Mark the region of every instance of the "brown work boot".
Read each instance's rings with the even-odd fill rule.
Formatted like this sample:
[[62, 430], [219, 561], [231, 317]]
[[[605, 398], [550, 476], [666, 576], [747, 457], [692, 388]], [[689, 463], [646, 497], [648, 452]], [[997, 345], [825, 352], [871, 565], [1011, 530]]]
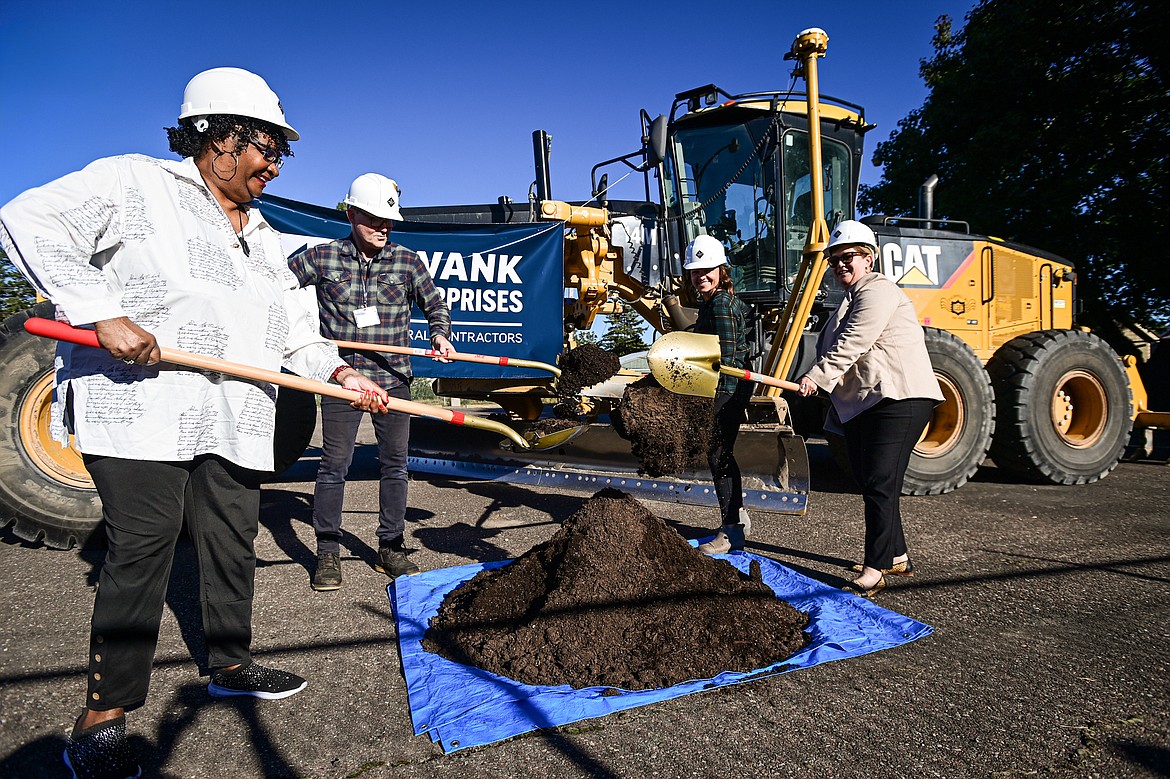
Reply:
[[311, 580], [311, 588], [315, 591], [331, 591], [340, 589], [342, 585], [342, 577], [339, 553], [335, 552], [322, 552], [318, 554], [316, 569]]
[[722, 526], [719, 531], [711, 541], [701, 544], [697, 548], [701, 553], [710, 555], [719, 554], [725, 554], [743, 549], [745, 544], [744, 531], [743, 525], [737, 525]]
[[418, 573], [419, 568], [408, 560], [403, 550], [382, 546], [378, 552], [378, 561], [374, 566], [376, 571], [386, 574], [392, 578]]

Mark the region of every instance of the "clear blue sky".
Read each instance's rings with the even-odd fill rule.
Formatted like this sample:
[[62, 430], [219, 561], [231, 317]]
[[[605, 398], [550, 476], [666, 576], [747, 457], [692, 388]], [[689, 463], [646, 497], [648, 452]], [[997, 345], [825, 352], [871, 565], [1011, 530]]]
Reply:
[[[782, 59], [798, 31], [816, 25], [829, 33], [829, 52], [820, 69], [823, 92], [865, 106], [868, 119], [879, 127], [868, 136], [864, 182], [877, 181], [878, 173], [869, 163], [873, 149], [926, 94], [918, 73], [919, 61], [930, 54], [934, 21], [945, 12], [959, 24], [976, 0], [843, 0], [833, 3], [775, 1], [632, 3], [315, 2], [264, 3], [75, 2], [0, 0], [0, 203], [102, 156], [135, 152], [170, 158], [163, 128], [175, 123], [183, 87], [193, 74], [213, 66], [239, 66], [263, 75], [283, 101], [288, 119], [303, 137], [270, 193], [330, 207], [343, 197], [351, 179], [366, 171], [379, 171], [400, 181], [405, 206], [492, 202], [501, 194], [523, 202], [533, 177], [531, 131], [540, 128], [552, 134], [552, 195], [567, 200], [588, 198], [590, 169], [595, 163], [639, 148], [638, 112], [668, 113], [675, 92], [712, 82], [733, 93], [787, 88], [792, 64]], [[615, 196], [637, 197], [641, 187], [615, 190]]]

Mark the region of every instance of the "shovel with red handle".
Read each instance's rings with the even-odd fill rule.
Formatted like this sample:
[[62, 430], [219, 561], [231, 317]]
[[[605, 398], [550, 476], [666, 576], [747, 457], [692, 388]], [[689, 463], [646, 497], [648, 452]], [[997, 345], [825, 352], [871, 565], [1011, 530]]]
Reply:
[[[160, 347], [162, 361], [178, 365], [217, 372], [303, 391], [352, 401], [361, 394], [357, 391], [310, 379], [169, 348]], [[546, 449], [562, 444], [585, 428], [570, 428], [546, 435], [525, 437], [506, 425], [455, 411], [390, 397], [385, 407], [397, 412], [436, 419], [449, 423], [494, 432], [504, 436], [523, 449]], [[33, 335], [101, 349], [94, 331], [43, 318], [29, 318], [24, 325], [26, 330]]]
[[799, 384], [741, 369], [723, 366], [719, 362], [721, 355], [718, 336], [677, 331], [663, 335], [649, 349], [647, 359], [652, 375], [661, 386], [675, 393], [711, 398], [715, 396], [720, 375], [727, 375], [793, 391], [799, 391]]
[[547, 371], [555, 376], [559, 377], [561, 373], [560, 369], [550, 364], [530, 360], [457, 352], [445, 354], [439, 351], [410, 347], [393, 346], [340, 340], [333, 340], [338, 347], [355, 350], [381, 352], [431, 358], [439, 357], [451, 360], [511, 367], [525, 367]]

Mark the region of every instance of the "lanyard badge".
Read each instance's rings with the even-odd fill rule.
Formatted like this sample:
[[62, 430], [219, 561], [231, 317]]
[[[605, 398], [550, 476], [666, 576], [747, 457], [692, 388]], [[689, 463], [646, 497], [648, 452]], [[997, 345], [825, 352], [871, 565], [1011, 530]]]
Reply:
[[354, 317], [357, 327], [362, 328], [379, 325], [380, 320], [375, 306], [366, 306], [354, 310]]

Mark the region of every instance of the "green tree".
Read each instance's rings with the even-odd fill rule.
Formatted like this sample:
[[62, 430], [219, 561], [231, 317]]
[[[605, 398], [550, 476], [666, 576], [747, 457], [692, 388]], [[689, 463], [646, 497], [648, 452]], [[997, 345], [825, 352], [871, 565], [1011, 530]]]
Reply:
[[600, 337], [591, 330], [576, 330], [573, 334], [573, 338], [576, 346], [581, 346], [587, 344], [598, 345]]
[[29, 307], [35, 303], [35, 293], [32, 287], [10, 262], [4, 252], [0, 249], [0, 320], [11, 314]]
[[1016, 240], [1067, 257], [1077, 265], [1083, 324], [1108, 332], [1115, 321], [1135, 320], [1162, 326], [1170, 322], [1170, 266], [1162, 246], [1170, 234], [1170, 60], [1163, 38], [1170, 25], [1170, 5], [1163, 0], [983, 0], [966, 15], [964, 28], [957, 30], [946, 15], [937, 20], [933, 57], [922, 62], [920, 72], [929, 91], [923, 105], [903, 119], [889, 139], [876, 147], [874, 163], [883, 167], [880, 183], [862, 190], [859, 207], [871, 213], [913, 214], [920, 184], [933, 173], [939, 175], [935, 215], [967, 221], [974, 231]]
[[644, 340], [643, 333], [646, 323], [644, 319], [632, 308], [626, 308], [621, 313], [608, 317], [608, 327], [606, 332], [601, 338], [598, 345], [602, 348], [613, 353], [619, 357], [646, 349], [647, 345]]

